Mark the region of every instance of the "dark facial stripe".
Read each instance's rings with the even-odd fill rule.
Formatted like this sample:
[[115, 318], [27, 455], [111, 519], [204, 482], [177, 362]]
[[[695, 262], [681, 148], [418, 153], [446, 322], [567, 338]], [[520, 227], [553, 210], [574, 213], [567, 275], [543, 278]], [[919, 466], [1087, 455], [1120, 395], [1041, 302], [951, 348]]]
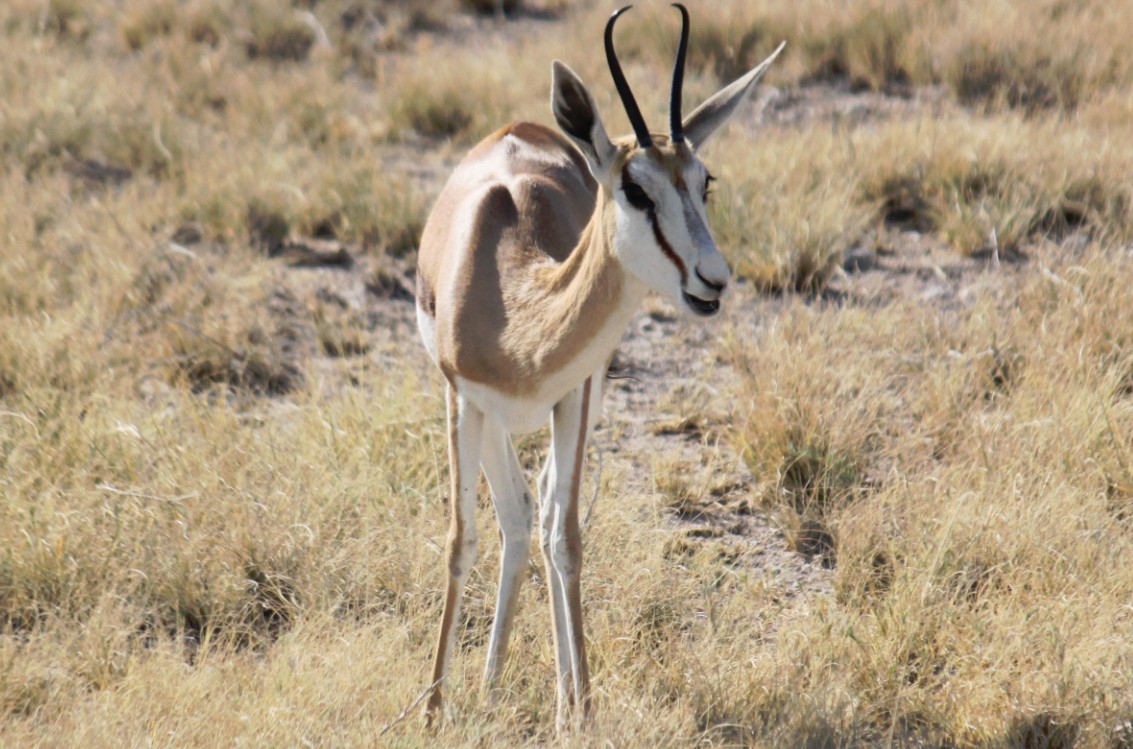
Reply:
[[[650, 208], [646, 213], [651, 225], [655, 240], [665, 256], [672, 262], [678, 271], [682, 286], [686, 284], [688, 275], [687, 268], [684, 262], [674, 250], [661, 230], [655, 208]], [[623, 168], [622, 177], [623, 183], [633, 181], [628, 172], [628, 164]]]
[[653, 209], [647, 212], [653, 232], [655, 240], [662, 250], [665, 255], [676, 267], [680, 276], [682, 287], [686, 284], [688, 275], [686, 266], [683, 261], [676, 253], [661, 231], [656, 213]]

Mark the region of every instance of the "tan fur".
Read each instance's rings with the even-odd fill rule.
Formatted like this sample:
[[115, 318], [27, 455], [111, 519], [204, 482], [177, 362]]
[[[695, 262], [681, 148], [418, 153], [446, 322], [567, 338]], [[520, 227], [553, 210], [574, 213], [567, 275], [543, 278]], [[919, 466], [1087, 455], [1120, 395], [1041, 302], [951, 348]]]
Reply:
[[461, 377], [510, 395], [527, 395], [570, 362], [608, 318], [620, 300], [625, 278], [609, 244], [613, 221], [613, 207], [602, 198], [583, 159], [564, 137], [538, 124], [520, 123], [500, 130], [482, 141], [457, 168], [442, 192], [424, 230], [418, 261], [419, 287], [430, 290], [429, 301], [435, 300], [437, 361], [447, 378]]

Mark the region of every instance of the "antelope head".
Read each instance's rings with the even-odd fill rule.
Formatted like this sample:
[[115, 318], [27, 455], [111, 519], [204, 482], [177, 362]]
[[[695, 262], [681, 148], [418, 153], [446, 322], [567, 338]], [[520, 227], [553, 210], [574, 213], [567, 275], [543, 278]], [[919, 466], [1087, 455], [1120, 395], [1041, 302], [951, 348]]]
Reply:
[[685, 58], [689, 33], [689, 14], [682, 4], [673, 4], [682, 14], [682, 30], [671, 83], [669, 135], [650, 133], [619, 64], [613, 44], [613, 31], [617, 18], [632, 6], [623, 7], [611, 15], [605, 30], [605, 51], [613, 80], [635, 134], [612, 142], [606, 133], [592, 95], [576, 73], [559, 61], [553, 62], [552, 111], [559, 126], [583, 154], [604, 196], [599, 202], [613, 212], [610, 243], [622, 265], [645, 284], [698, 316], [716, 315], [732, 272], [708, 229], [706, 205], [712, 177], [697, 153], [730, 117], [783, 48], [782, 44], [764, 62], [712, 96], [682, 120], [681, 101]]

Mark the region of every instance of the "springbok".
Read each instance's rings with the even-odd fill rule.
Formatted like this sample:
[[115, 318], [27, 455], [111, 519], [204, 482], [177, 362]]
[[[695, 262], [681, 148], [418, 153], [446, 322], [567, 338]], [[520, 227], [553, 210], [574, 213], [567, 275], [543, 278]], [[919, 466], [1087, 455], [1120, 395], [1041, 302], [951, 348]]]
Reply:
[[676, 3], [683, 19], [671, 90], [669, 136], [650, 133], [620, 67], [613, 45], [614, 22], [630, 5], [613, 13], [605, 27], [605, 50], [612, 78], [636, 135], [610, 141], [589, 90], [568, 66], [554, 61], [551, 108], [564, 137], [540, 124], [520, 123], [503, 127], [478, 144], [455, 169], [427, 219], [420, 245], [417, 272], [417, 321], [426, 349], [446, 379], [452, 518], [447, 545], [448, 580], [426, 713], [429, 723], [438, 714], [465, 583], [476, 558], [477, 536], [475, 521], [479, 467], [488, 480], [501, 536], [502, 555], [495, 616], [489, 640], [484, 686], [491, 692], [502, 670], [529, 551], [534, 505], [511, 436], [534, 431], [550, 419], [551, 447], [539, 479], [540, 530], [552, 615], [557, 674], [557, 717], [560, 728], [569, 705], [589, 715], [590, 697], [580, 592], [582, 559], [578, 499], [587, 439], [598, 417], [607, 368], [620, 338], [648, 290], [654, 289], [697, 316], [715, 315], [732, 272], [708, 230], [706, 208], [710, 175], [696, 153], [732, 114], [784, 46], [681, 120], [681, 95], [689, 26], [688, 10]]

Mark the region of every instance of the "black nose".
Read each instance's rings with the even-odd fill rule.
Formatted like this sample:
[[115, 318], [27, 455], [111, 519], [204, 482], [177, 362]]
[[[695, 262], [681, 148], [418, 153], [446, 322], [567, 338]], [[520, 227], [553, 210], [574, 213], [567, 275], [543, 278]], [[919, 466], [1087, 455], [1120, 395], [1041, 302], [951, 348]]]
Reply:
[[706, 286], [712, 290], [718, 293], [723, 291], [727, 284], [727, 281], [721, 282], [714, 282], [707, 279], [696, 268], [695, 273], [696, 277]]

